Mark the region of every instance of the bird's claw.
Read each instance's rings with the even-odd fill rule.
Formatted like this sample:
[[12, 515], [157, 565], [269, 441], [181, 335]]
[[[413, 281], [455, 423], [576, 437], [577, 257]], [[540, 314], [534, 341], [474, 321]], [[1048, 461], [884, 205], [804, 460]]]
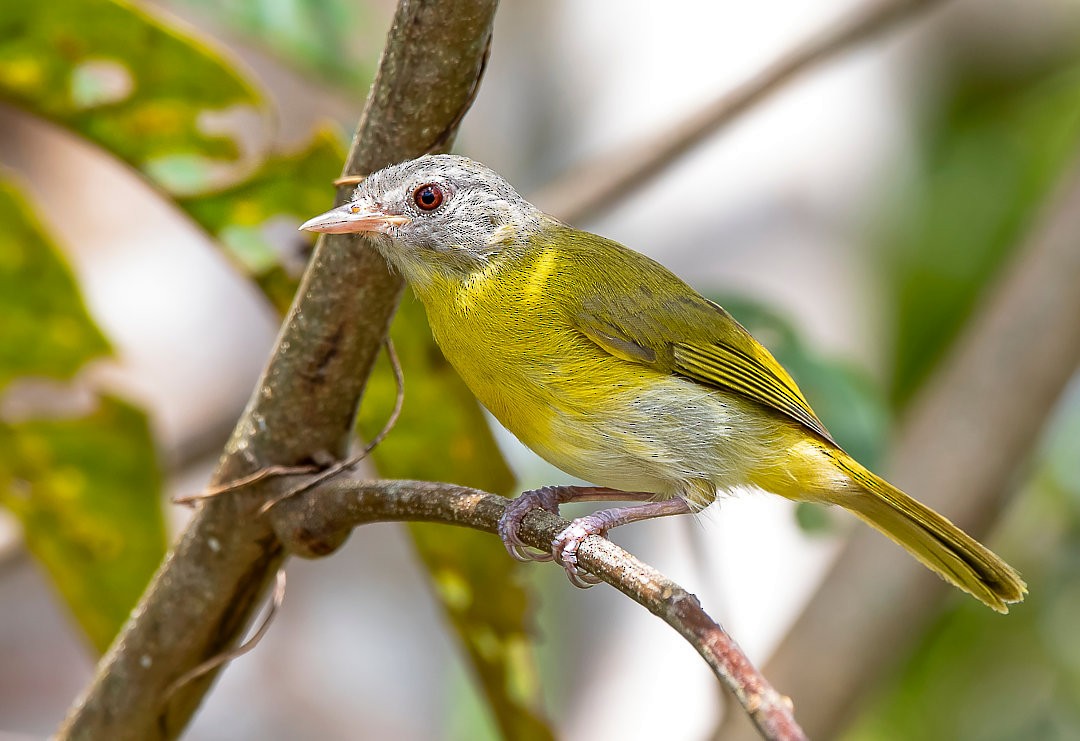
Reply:
[[603, 582], [601, 578], [584, 571], [578, 567], [577, 551], [583, 541], [592, 534], [606, 537], [606, 529], [588, 517], [574, 519], [570, 525], [558, 534], [552, 541], [552, 552], [555, 561], [563, 566], [569, 580], [574, 586], [584, 589]]
[[559, 515], [559, 505], [565, 501], [570, 501], [582, 493], [595, 494], [597, 490], [574, 487], [547, 486], [538, 489], [527, 491], [508, 503], [498, 525], [498, 533], [505, 547], [512, 557], [520, 561], [554, 561], [563, 567], [571, 583], [580, 588], [587, 588], [603, 582], [599, 578], [580, 569], [577, 560], [577, 551], [582, 541], [591, 535], [605, 536], [609, 527], [617, 523], [603, 512], [576, 519], [553, 539], [550, 552], [531, 547], [522, 540], [519, 533], [522, 522], [529, 510], [539, 508], [555, 515]]
[[522, 521], [529, 510], [537, 507], [558, 516], [559, 501], [554, 487], [543, 487], [525, 492], [508, 503], [498, 523], [498, 534], [509, 554], [515, 559], [522, 562], [544, 562], [553, 560], [554, 556], [550, 553], [528, 545], [520, 537], [519, 532]]

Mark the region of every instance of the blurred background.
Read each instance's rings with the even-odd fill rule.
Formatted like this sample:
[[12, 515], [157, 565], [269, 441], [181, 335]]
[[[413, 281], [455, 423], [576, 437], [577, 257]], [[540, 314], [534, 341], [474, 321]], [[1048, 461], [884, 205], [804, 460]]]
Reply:
[[[100, 0], [62, 0], [47, 11], [0, 9], [0, 301], [0, 607], [0, 738], [42, 737], [53, 731], [188, 512], [166, 502], [203, 487], [268, 355], [308, 246], [295, 226], [331, 205], [332, 185], [373, 75], [395, 5], [387, 0], [174, 0], [128, 6]], [[575, 221], [662, 261], [733, 312], [787, 364], [837, 438], [865, 464], [885, 464], [892, 430], [1024, 241], [1073, 164], [1080, 134], [1080, 6], [1070, 0], [957, 0], [898, 24], [808, 72], [643, 185]], [[860, 5], [859, 1], [734, 3], [508, 2], [499, 9], [488, 71], [454, 149], [494, 167], [539, 205], [557, 202], [559, 178], [576, 165], [647, 142]], [[189, 739], [485, 738], [498, 735], [403, 525], [368, 525], [328, 560], [289, 563], [288, 599], [263, 643], [227, 668], [186, 733]], [[1061, 396], [1007, 492], [989, 544], [1024, 573], [1032, 595], [1006, 619], [952, 594], [903, 658], [874, 672], [883, 679], [845, 710], [844, 738], [1069, 739], [1080, 735], [1080, 392], [1075, 381]], [[581, 593], [554, 568], [537, 566], [514, 571], [530, 595], [538, 665], [535, 684], [559, 738], [722, 738], [729, 706], [700, 657], [668, 628], [606, 586]], [[657, 521], [617, 531], [616, 541], [692, 590], [757, 663], [764, 665], [819, 584], [853, 524], [846, 516], [749, 493], [723, 501], [695, 520]], [[569, 480], [495, 428], [497, 443], [517, 479], [511, 491]], [[394, 391], [376, 378], [364, 418], [377, 430]]]

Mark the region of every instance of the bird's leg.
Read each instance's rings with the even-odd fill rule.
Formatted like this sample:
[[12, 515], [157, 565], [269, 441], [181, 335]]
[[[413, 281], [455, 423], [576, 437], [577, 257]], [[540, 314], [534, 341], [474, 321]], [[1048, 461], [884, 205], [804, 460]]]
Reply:
[[560, 504], [578, 501], [621, 501], [649, 499], [656, 495], [646, 493], [628, 492], [602, 487], [566, 486], [546, 486], [537, 489], [524, 492], [508, 504], [498, 524], [498, 533], [511, 556], [520, 561], [550, 561], [553, 557], [551, 553], [532, 549], [520, 539], [518, 533], [522, 520], [530, 509], [539, 508], [558, 516]]
[[599, 535], [605, 538], [609, 529], [622, 525], [653, 518], [692, 513], [689, 503], [679, 497], [664, 500], [647, 502], [639, 505], [602, 510], [587, 516], [574, 519], [569, 526], [556, 536], [552, 542], [553, 558], [564, 567], [572, 584], [581, 588], [587, 588], [602, 582], [599, 578], [581, 571], [577, 567], [577, 551], [581, 543], [590, 535]]

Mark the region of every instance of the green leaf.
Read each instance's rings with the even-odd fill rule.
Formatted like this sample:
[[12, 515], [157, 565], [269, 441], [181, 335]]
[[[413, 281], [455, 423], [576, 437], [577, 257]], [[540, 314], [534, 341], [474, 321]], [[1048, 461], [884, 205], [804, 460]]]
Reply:
[[234, 113], [241, 107], [262, 107], [261, 97], [220, 53], [130, 5], [116, 0], [52, 0], [42, 3], [8, 3], [0, 17], [0, 99], [68, 127], [139, 169], [171, 192], [195, 192], [211, 181], [217, 166], [236, 162], [240, 153], [235, 138], [215, 129], [214, 116]]
[[[1073, 59], [1021, 75], [1022, 65], [1003, 65], [981, 54], [966, 65], [935, 73], [944, 97], [922, 140], [917, 172], [906, 186], [907, 199], [900, 201], [888, 241], [891, 288], [901, 302], [896, 315], [897, 341], [892, 400], [902, 405], [931, 371], [1016, 246], [1020, 246], [1066, 167], [1074, 163], [1080, 136], [1080, 73], [1074, 45], [1065, 45]], [[1025, 468], [1035, 473], [996, 527], [991, 547], [1019, 568], [1030, 589], [1025, 601], [1001, 617], [958, 594], [951, 595], [949, 608], [929, 628], [844, 738], [853, 741], [897, 739], [973, 739], [1001, 741], [1063, 741], [1080, 737], [1080, 581], [1080, 456], [1080, 395], [1074, 382], [1045, 433], [1047, 439]], [[1045, 61], [1044, 48], [1035, 57]]]
[[[137, 168], [166, 191], [186, 195], [177, 203], [224, 245], [228, 255], [257, 281], [280, 312], [288, 308], [296, 283], [288, 263], [303, 255], [307, 242], [294, 232], [297, 222], [328, 207], [344, 151], [331, 134], [321, 133], [304, 152], [267, 158], [242, 181], [225, 190], [207, 192], [217, 171], [240, 158], [235, 140], [212, 130], [239, 107], [264, 105], [261, 98], [220, 54], [130, 6], [114, 0], [58, 0], [52, 3], [21, 5], [0, 16], [0, 98], [68, 127]], [[534, 712], [538, 695], [524, 589], [514, 581], [513, 563], [496, 539], [475, 533], [428, 526], [412, 529], [417, 549], [430, 568], [435, 591], [464, 642], [500, 724], [508, 735], [519, 738], [551, 738], [551, 733]], [[384, 467], [409, 476], [456, 481], [505, 492], [512, 481], [476, 402], [443, 362], [441, 371], [426, 379], [435, 350], [421, 313], [416, 315], [398, 337], [407, 349], [412, 404], [439, 407], [436, 418], [406, 414], [377, 457]], [[45, 562], [55, 564], [57, 582], [81, 611], [78, 572], [63, 569], [68, 553], [79, 544], [63, 540], [80, 534], [64, 520], [66, 503], [42, 498], [10, 500], [41, 533], [33, 539]], [[101, 608], [108, 616], [93, 623], [91, 633], [97, 646], [112, 634], [102, 626], [115, 618], [117, 602]], [[442, 458], [425, 453], [437, 447], [447, 452]], [[118, 502], [138, 487], [115, 492]], [[146, 527], [143, 531], [153, 540], [159, 528]], [[387, 411], [369, 403], [369, 415]], [[346, 6], [326, 6], [333, 13]]]
[[29, 549], [44, 566], [93, 646], [104, 652], [127, 617], [164, 554], [166, 541], [160, 502], [161, 478], [152, 437], [144, 412], [120, 400], [104, 396], [92, 414], [72, 419], [35, 419], [13, 424], [0, 423], [0, 501], [21, 520]]
[[[1018, 499], [1018, 506], [1006, 519], [1001, 545], [992, 545], [1020, 567], [1031, 591], [1023, 604], [1013, 608], [1006, 620], [959, 595], [950, 601], [953, 605], [922, 636], [917, 647], [862, 714], [860, 720], [846, 737], [850, 741], [925, 738], [1064, 741], [1077, 738], [1080, 728], [1080, 639], [1075, 622], [1080, 610], [1080, 511], [1043, 471]], [[1075, 438], [1069, 441], [1075, 454]]]
[[1066, 165], [1072, 161], [1080, 138], [1080, 69], [1075, 64], [1065, 71], [1055, 70], [1032, 78], [994, 80], [967, 73], [943, 87], [948, 97], [939, 116], [927, 128], [917, 160], [917, 171], [898, 200], [884, 242], [890, 290], [894, 292], [896, 338], [894, 374], [890, 394], [893, 404], [902, 405], [926, 377], [967, 320], [981, 294], [1023, 236]]
[[[554, 736], [540, 716], [539, 680], [529, 629], [529, 597], [519, 580], [520, 572], [497, 538], [471, 530], [411, 522], [410, 529], [419, 556], [426, 567], [435, 591], [466, 649], [505, 738], [549, 739]], [[401, 416], [394, 430], [373, 453], [380, 474], [390, 477], [413, 477], [454, 483], [506, 494], [513, 484], [513, 477], [498, 449], [484, 415], [472, 395], [433, 344], [421, 304], [410, 296], [402, 302], [391, 331], [404, 373], [406, 392]], [[368, 440], [380, 430], [392, 411], [397, 389], [389, 365], [384, 356], [374, 371], [362, 404], [359, 426]]]
[[0, 285], [0, 391], [15, 377], [30, 376], [69, 379], [89, 360], [109, 353], [109, 345], [85, 310], [75, 282], [59, 252], [45, 236], [42, 228], [23, 199], [11, 184], [0, 180]]
[[319, 132], [305, 148], [295, 153], [274, 155], [263, 161], [255, 172], [242, 182], [223, 190], [178, 200], [178, 205], [186, 211], [208, 232], [215, 237], [242, 271], [254, 278], [281, 314], [285, 313], [291, 303], [296, 286], [296, 277], [303, 268], [310, 245], [309, 237], [296, 231], [297, 224], [327, 208], [334, 194], [333, 179], [337, 177], [346, 152], [338, 134], [325, 130]]
[[1080, 438], [1080, 385], [1075, 383], [1066, 392], [1050, 420], [1030, 466], [1033, 473], [997, 529], [992, 547], [1019, 567], [1031, 590], [1023, 603], [1013, 607], [1006, 619], [957, 594], [950, 597], [950, 608], [936, 620], [907, 659], [895, 671], [847, 736], [848, 741], [920, 738], [1064, 741], [1080, 737], [1080, 633], [1075, 629], [1080, 611], [1080, 474], [1076, 451]]

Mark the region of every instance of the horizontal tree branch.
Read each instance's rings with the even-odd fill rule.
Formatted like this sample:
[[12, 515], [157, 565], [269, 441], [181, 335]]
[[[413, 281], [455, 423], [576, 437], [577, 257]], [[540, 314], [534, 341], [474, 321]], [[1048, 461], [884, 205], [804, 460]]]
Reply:
[[642, 141], [637, 141], [575, 167], [533, 195], [531, 199], [541, 209], [570, 223], [578, 223], [591, 218], [612, 204], [623, 202], [627, 194], [645, 185], [694, 147], [816, 64], [833, 58], [899, 23], [914, 17], [920, 12], [942, 4], [944, 0], [880, 0], [857, 9], [834, 25], [786, 53], [763, 70], [714, 101], [668, 128]]
[[[279, 503], [269, 514], [278, 539], [292, 552], [303, 557], [323, 557], [341, 545], [355, 526], [380, 521], [427, 521], [462, 526], [493, 533], [509, 499], [466, 487], [432, 482], [389, 480], [365, 481], [337, 479]], [[670, 625], [699, 652], [721, 682], [731, 690], [764, 738], [791, 741], [806, 738], [794, 719], [791, 701], [780, 695], [756, 669], [730, 636], [704, 612], [697, 598], [670, 579], [605, 538], [589, 536], [577, 552], [580, 566], [605, 581]], [[570, 523], [539, 509], [525, 515], [520, 534], [529, 545], [549, 551], [552, 539]]]

